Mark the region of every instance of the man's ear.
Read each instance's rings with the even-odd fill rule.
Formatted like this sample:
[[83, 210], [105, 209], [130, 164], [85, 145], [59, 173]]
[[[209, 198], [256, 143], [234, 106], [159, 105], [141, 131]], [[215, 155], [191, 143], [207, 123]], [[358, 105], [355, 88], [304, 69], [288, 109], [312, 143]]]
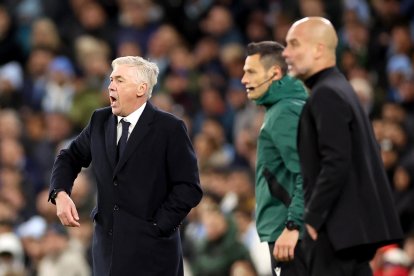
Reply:
[[315, 46], [314, 51], [314, 55], [315, 59], [318, 59], [324, 56], [324, 52], [326, 51], [326, 45], [325, 45], [321, 43], [317, 43]]
[[142, 82], [138, 85], [137, 94], [136, 92], [137, 97], [141, 97], [145, 95], [146, 95], [148, 88], [148, 87], [147, 83]]
[[282, 68], [279, 66], [276, 65], [272, 67], [272, 72], [273, 70], [272, 75], [273, 75], [272, 80], [278, 80], [282, 78], [283, 77]]

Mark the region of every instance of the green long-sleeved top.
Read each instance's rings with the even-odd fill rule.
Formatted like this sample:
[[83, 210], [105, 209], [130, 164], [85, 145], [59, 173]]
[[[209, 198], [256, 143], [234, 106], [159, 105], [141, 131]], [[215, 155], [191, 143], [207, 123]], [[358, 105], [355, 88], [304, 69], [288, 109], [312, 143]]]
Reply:
[[286, 221], [292, 220], [303, 228], [303, 217], [304, 203], [299, 160], [296, 143], [299, 117], [308, 94], [300, 81], [289, 76], [285, 76], [281, 79], [272, 83], [268, 90], [263, 96], [256, 100], [256, 104], [265, 106], [266, 110], [263, 124], [258, 138], [256, 172], [256, 225], [261, 241], [274, 242], [284, 230]]

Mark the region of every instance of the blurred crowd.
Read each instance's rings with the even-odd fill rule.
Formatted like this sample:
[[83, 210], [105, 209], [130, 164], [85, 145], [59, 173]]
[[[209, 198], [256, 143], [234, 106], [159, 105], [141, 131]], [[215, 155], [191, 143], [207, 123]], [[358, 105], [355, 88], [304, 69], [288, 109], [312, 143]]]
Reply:
[[89, 217], [95, 198], [94, 179], [89, 169], [83, 170], [76, 180], [72, 196], [80, 214], [81, 228], [62, 228], [56, 216], [55, 206], [47, 202], [50, 173], [56, 153], [71, 141], [87, 123], [94, 109], [109, 105], [107, 89], [112, 59], [119, 56], [138, 55], [156, 62], [160, 69], [160, 76], [151, 101], [157, 107], [177, 115], [185, 121], [198, 158], [201, 182], [205, 195], [200, 205], [192, 211], [181, 228], [185, 257], [186, 275], [271, 275], [268, 246], [259, 241], [255, 228], [254, 213], [254, 172], [257, 136], [262, 122], [263, 110], [248, 101], [241, 82], [247, 42], [273, 40], [283, 43], [287, 31], [293, 21], [305, 16], [324, 16], [331, 20], [339, 34], [338, 65], [350, 80], [372, 122], [406, 238], [401, 243], [382, 248], [371, 263], [376, 276], [414, 276], [414, 0], [271, 0], [265, 1], [243, 0], [152, 0], [2, 0], [0, 6], [0, 275], [18, 276], [91, 275], [90, 249], [93, 224]]

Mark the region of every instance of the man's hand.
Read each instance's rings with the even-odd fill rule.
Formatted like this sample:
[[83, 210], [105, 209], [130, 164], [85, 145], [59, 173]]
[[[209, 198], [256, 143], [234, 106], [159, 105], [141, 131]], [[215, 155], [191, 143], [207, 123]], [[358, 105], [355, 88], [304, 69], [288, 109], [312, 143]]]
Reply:
[[318, 236], [318, 234], [316, 230], [311, 225], [307, 224], [305, 224], [307, 231], [309, 235], [312, 239], [313, 240], [317, 240]]
[[274, 248], [273, 253], [274, 258], [278, 261], [292, 261], [294, 258], [294, 250], [299, 238], [299, 231], [297, 230], [289, 230], [285, 228], [284, 230], [277, 240], [276, 240]]
[[64, 226], [75, 227], [79, 227], [80, 225], [78, 221], [79, 221], [79, 217], [74, 203], [67, 193], [63, 191], [60, 191], [55, 199], [57, 211], [57, 215]]

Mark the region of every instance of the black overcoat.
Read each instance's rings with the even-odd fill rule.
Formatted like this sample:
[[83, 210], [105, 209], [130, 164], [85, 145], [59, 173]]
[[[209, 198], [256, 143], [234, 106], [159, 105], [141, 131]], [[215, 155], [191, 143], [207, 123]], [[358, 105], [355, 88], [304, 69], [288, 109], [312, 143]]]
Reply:
[[202, 196], [199, 180], [196, 157], [185, 127], [182, 121], [170, 114], [160, 111], [148, 102], [129, 138], [124, 153], [120, 160], [116, 164], [116, 118], [108, 107], [95, 111], [88, 125], [67, 149], [63, 149], [56, 159], [52, 173], [50, 189], [62, 188], [70, 193], [74, 180], [81, 168], [91, 166], [97, 185], [97, 204], [90, 215], [94, 220], [94, 229], [92, 249], [93, 253], [93, 270], [95, 276], [154, 275], [182, 275], [182, 253], [178, 227], [191, 209], [198, 204]]
[[371, 123], [361, 107], [357, 97], [351, 86], [342, 73], [336, 68], [328, 68], [316, 74], [304, 82], [310, 90], [310, 96], [303, 109], [301, 116], [298, 135], [298, 148], [303, 178], [305, 201], [305, 209], [304, 220], [319, 231], [325, 231], [335, 250], [340, 250], [353, 248], [367, 252], [374, 252], [379, 246], [399, 240], [402, 236], [400, 223], [397, 217], [391, 194], [390, 186], [383, 166], [378, 144], [373, 133]]

